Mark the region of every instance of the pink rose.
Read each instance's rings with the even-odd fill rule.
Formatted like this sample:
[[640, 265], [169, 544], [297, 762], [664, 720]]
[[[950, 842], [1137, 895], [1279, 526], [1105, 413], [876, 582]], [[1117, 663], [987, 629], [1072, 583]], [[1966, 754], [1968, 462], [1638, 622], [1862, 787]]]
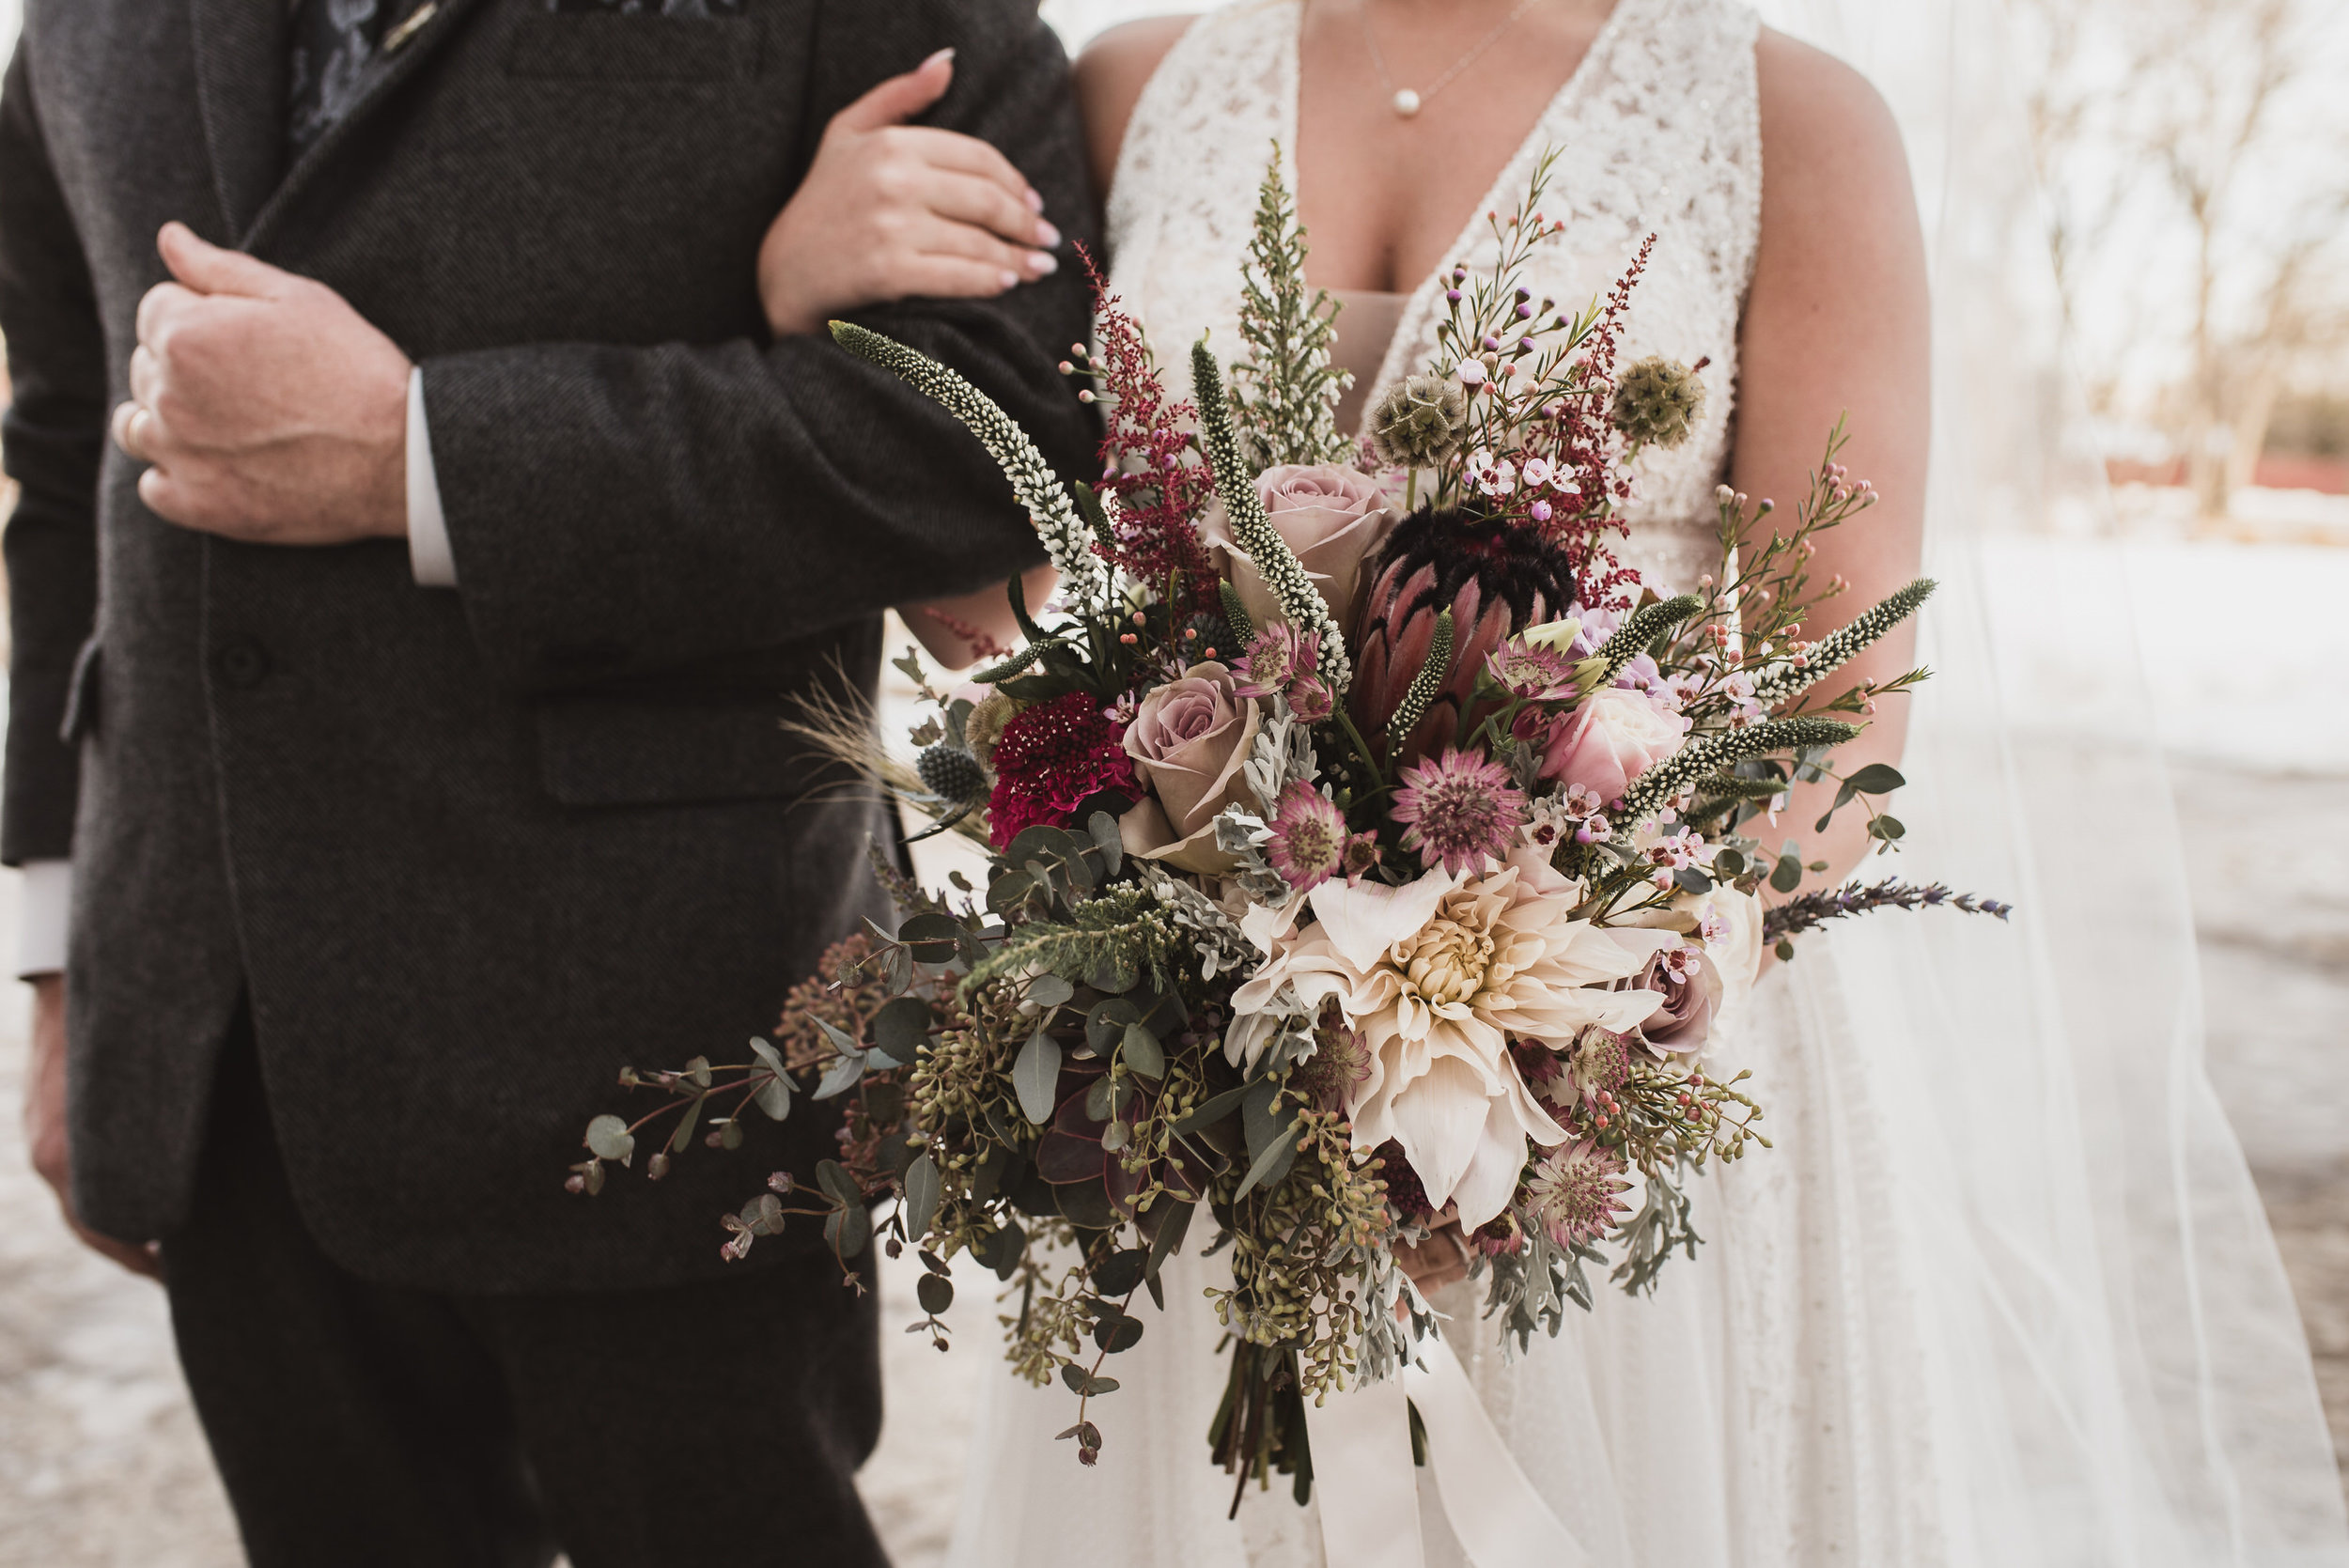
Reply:
[[1641, 692], [1610, 686], [1594, 692], [1575, 709], [1555, 721], [1546, 748], [1542, 778], [1587, 787], [1608, 802], [1622, 797], [1630, 784], [1654, 764], [1676, 753], [1690, 726], [1687, 718], [1663, 711]]
[[1207, 661], [1190, 666], [1181, 677], [1146, 693], [1122, 740], [1143, 782], [1154, 791], [1176, 836], [1188, 836], [1207, 826], [1223, 807], [1244, 798], [1247, 786], [1241, 773], [1261, 721], [1260, 704], [1237, 694], [1231, 672], [1221, 662]]
[[[1273, 527], [1299, 558], [1341, 627], [1353, 625], [1364, 560], [1387, 534], [1393, 519], [1378, 481], [1353, 469], [1330, 465], [1283, 465], [1266, 470], [1257, 479], [1258, 491]], [[1277, 600], [1244, 552], [1235, 543], [1221, 507], [1210, 511], [1206, 529], [1208, 543], [1228, 557], [1228, 575], [1250, 615], [1259, 625], [1281, 616]]]

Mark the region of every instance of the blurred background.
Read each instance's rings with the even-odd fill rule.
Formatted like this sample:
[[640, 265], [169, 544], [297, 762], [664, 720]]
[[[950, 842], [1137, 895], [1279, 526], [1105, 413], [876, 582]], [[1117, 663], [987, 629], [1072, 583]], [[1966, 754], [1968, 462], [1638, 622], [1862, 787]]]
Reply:
[[[2053, 277], [2055, 312], [1986, 327], [2046, 337], [2018, 357], [2058, 385], [2028, 390], [2032, 407], [2074, 411], [2034, 435], [2092, 479], [2012, 522], [2046, 551], [2128, 583], [2137, 645], [2103, 648], [2102, 658], [2142, 666], [2179, 810], [2201, 966], [2211, 1073], [2245, 1142], [2310, 1330], [2338, 1452], [2349, 1457], [2349, 840], [2334, 829], [2349, 795], [2349, 10], [2335, 0], [2006, 0], [2012, 92], [2038, 174], [2038, 201], [1979, 248]], [[226, 1568], [241, 1558], [174, 1362], [160, 1293], [74, 1247], [25, 1162], [18, 1124], [24, 998], [15, 987], [0, 998], [0, 1566]], [[894, 1555], [910, 1568], [939, 1561], [950, 1526], [978, 1379], [1003, 1374], [980, 1342], [946, 1358], [889, 1332], [892, 1422], [863, 1483]], [[1151, 0], [1046, 0], [1042, 11], [1074, 51], [1101, 28], [1141, 14], [1203, 8]], [[916, 1317], [908, 1278], [884, 1276], [885, 1321]], [[16, 878], [0, 875], [0, 953], [13, 952]], [[18, 0], [0, 0], [0, 54], [13, 45]], [[1877, 0], [1870, 24], [1899, 26], [1901, 0]], [[1915, 148], [1926, 201], [1937, 199], [1927, 149]]]

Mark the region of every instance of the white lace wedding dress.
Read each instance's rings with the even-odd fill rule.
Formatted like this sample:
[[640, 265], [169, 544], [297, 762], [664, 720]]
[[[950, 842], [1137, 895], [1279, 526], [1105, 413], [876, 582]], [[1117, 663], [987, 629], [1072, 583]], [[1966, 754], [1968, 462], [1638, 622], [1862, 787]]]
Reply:
[[[1923, 1568], [1927, 1565], [2279, 1561], [2187, 1541], [2129, 1449], [2127, 1378], [2094, 1343], [2050, 1343], [2013, 1322], [2035, 1304], [1952, 1278], [1948, 1256], [1982, 1247], [1967, 1225], [1966, 1151], [1946, 1149], [1913, 1114], [1931, 1038], [1895, 945], [1916, 934], [1852, 929], [1815, 939], [1761, 986], [1744, 1035], [1715, 1053], [1714, 1065], [1751, 1067], [1776, 1147], [1696, 1182], [1700, 1255], [1674, 1261], [1649, 1299], [1602, 1290], [1595, 1310], [1513, 1361], [1498, 1351], [1472, 1285], [1440, 1294], [1452, 1341], [1497, 1427], [1550, 1506], [1602, 1568]], [[1752, 12], [1731, 0], [1620, 0], [1587, 56], [1525, 138], [1454, 252], [1473, 268], [1492, 258], [1485, 210], [1511, 209], [1545, 147], [1563, 149], [1543, 210], [1567, 225], [1535, 263], [1531, 287], [1568, 303], [1605, 293], [1650, 232], [1657, 245], [1629, 312], [1624, 354], [1708, 360], [1706, 409], [1694, 441], [1644, 460], [1626, 561], [1667, 592], [1712, 567], [1711, 493], [1726, 464], [1741, 312], [1756, 248], [1762, 177]], [[1053, 1436], [1075, 1420], [1071, 1397], [992, 1376], [952, 1560], [957, 1567], [1304, 1568], [1323, 1561], [1315, 1509], [1252, 1488], [1230, 1523], [1231, 1483], [1208, 1464], [1206, 1433], [1222, 1388], [1220, 1330], [1199, 1295], [1216, 1262], [1191, 1257], [1168, 1270], [1168, 1308], [1112, 1367], [1123, 1388], [1093, 1407], [1107, 1447], [1090, 1471]], [[1108, 207], [1114, 287], [1170, 364], [1205, 330], [1227, 357], [1237, 343], [1237, 289], [1257, 184], [1272, 146], [1296, 147], [1299, 0], [1242, 0], [1196, 23], [1165, 60], [1135, 107]], [[1430, 360], [1443, 300], [1433, 276], [1408, 297], [1369, 395]], [[1422, 1518], [1430, 1565], [1461, 1561], [1423, 1471]], [[2009, 1362], [2045, 1358], [2030, 1390], [2015, 1392]]]

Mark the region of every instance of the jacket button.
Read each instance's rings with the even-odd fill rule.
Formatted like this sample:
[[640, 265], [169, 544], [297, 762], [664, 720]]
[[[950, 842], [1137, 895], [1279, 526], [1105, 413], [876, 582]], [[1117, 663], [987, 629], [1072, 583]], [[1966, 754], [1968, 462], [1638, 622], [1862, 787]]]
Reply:
[[260, 683], [271, 672], [272, 662], [265, 649], [257, 642], [243, 640], [225, 644], [214, 655], [214, 671], [224, 683], [233, 688], [249, 689]]

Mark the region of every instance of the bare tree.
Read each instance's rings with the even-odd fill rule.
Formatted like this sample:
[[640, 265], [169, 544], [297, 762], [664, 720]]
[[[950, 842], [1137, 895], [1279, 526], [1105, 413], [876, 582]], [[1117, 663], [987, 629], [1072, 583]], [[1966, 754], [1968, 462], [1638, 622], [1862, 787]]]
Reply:
[[[2233, 489], [2250, 481], [2280, 389], [2314, 357], [2349, 344], [2349, 295], [2341, 286], [2349, 217], [2349, 134], [2331, 97], [2341, 23], [2321, 0], [2016, 0], [2035, 70], [2026, 97], [2050, 209], [2060, 280], [2077, 323], [2087, 293], [2143, 285], [2152, 298], [2182, 302], [2174, 328], [2185, 368], [2170, 421], [2203, 516], [2224, 516]], [[2092, 345], [2091, 396], [2108, 407], [2125, 342]], [[2170, 319], [2158, 308], [2129, 313], [2131, 334], [2156, 337]], [[2173, 245], [2148, 242], [2148, 224], [2177, 236]]]

